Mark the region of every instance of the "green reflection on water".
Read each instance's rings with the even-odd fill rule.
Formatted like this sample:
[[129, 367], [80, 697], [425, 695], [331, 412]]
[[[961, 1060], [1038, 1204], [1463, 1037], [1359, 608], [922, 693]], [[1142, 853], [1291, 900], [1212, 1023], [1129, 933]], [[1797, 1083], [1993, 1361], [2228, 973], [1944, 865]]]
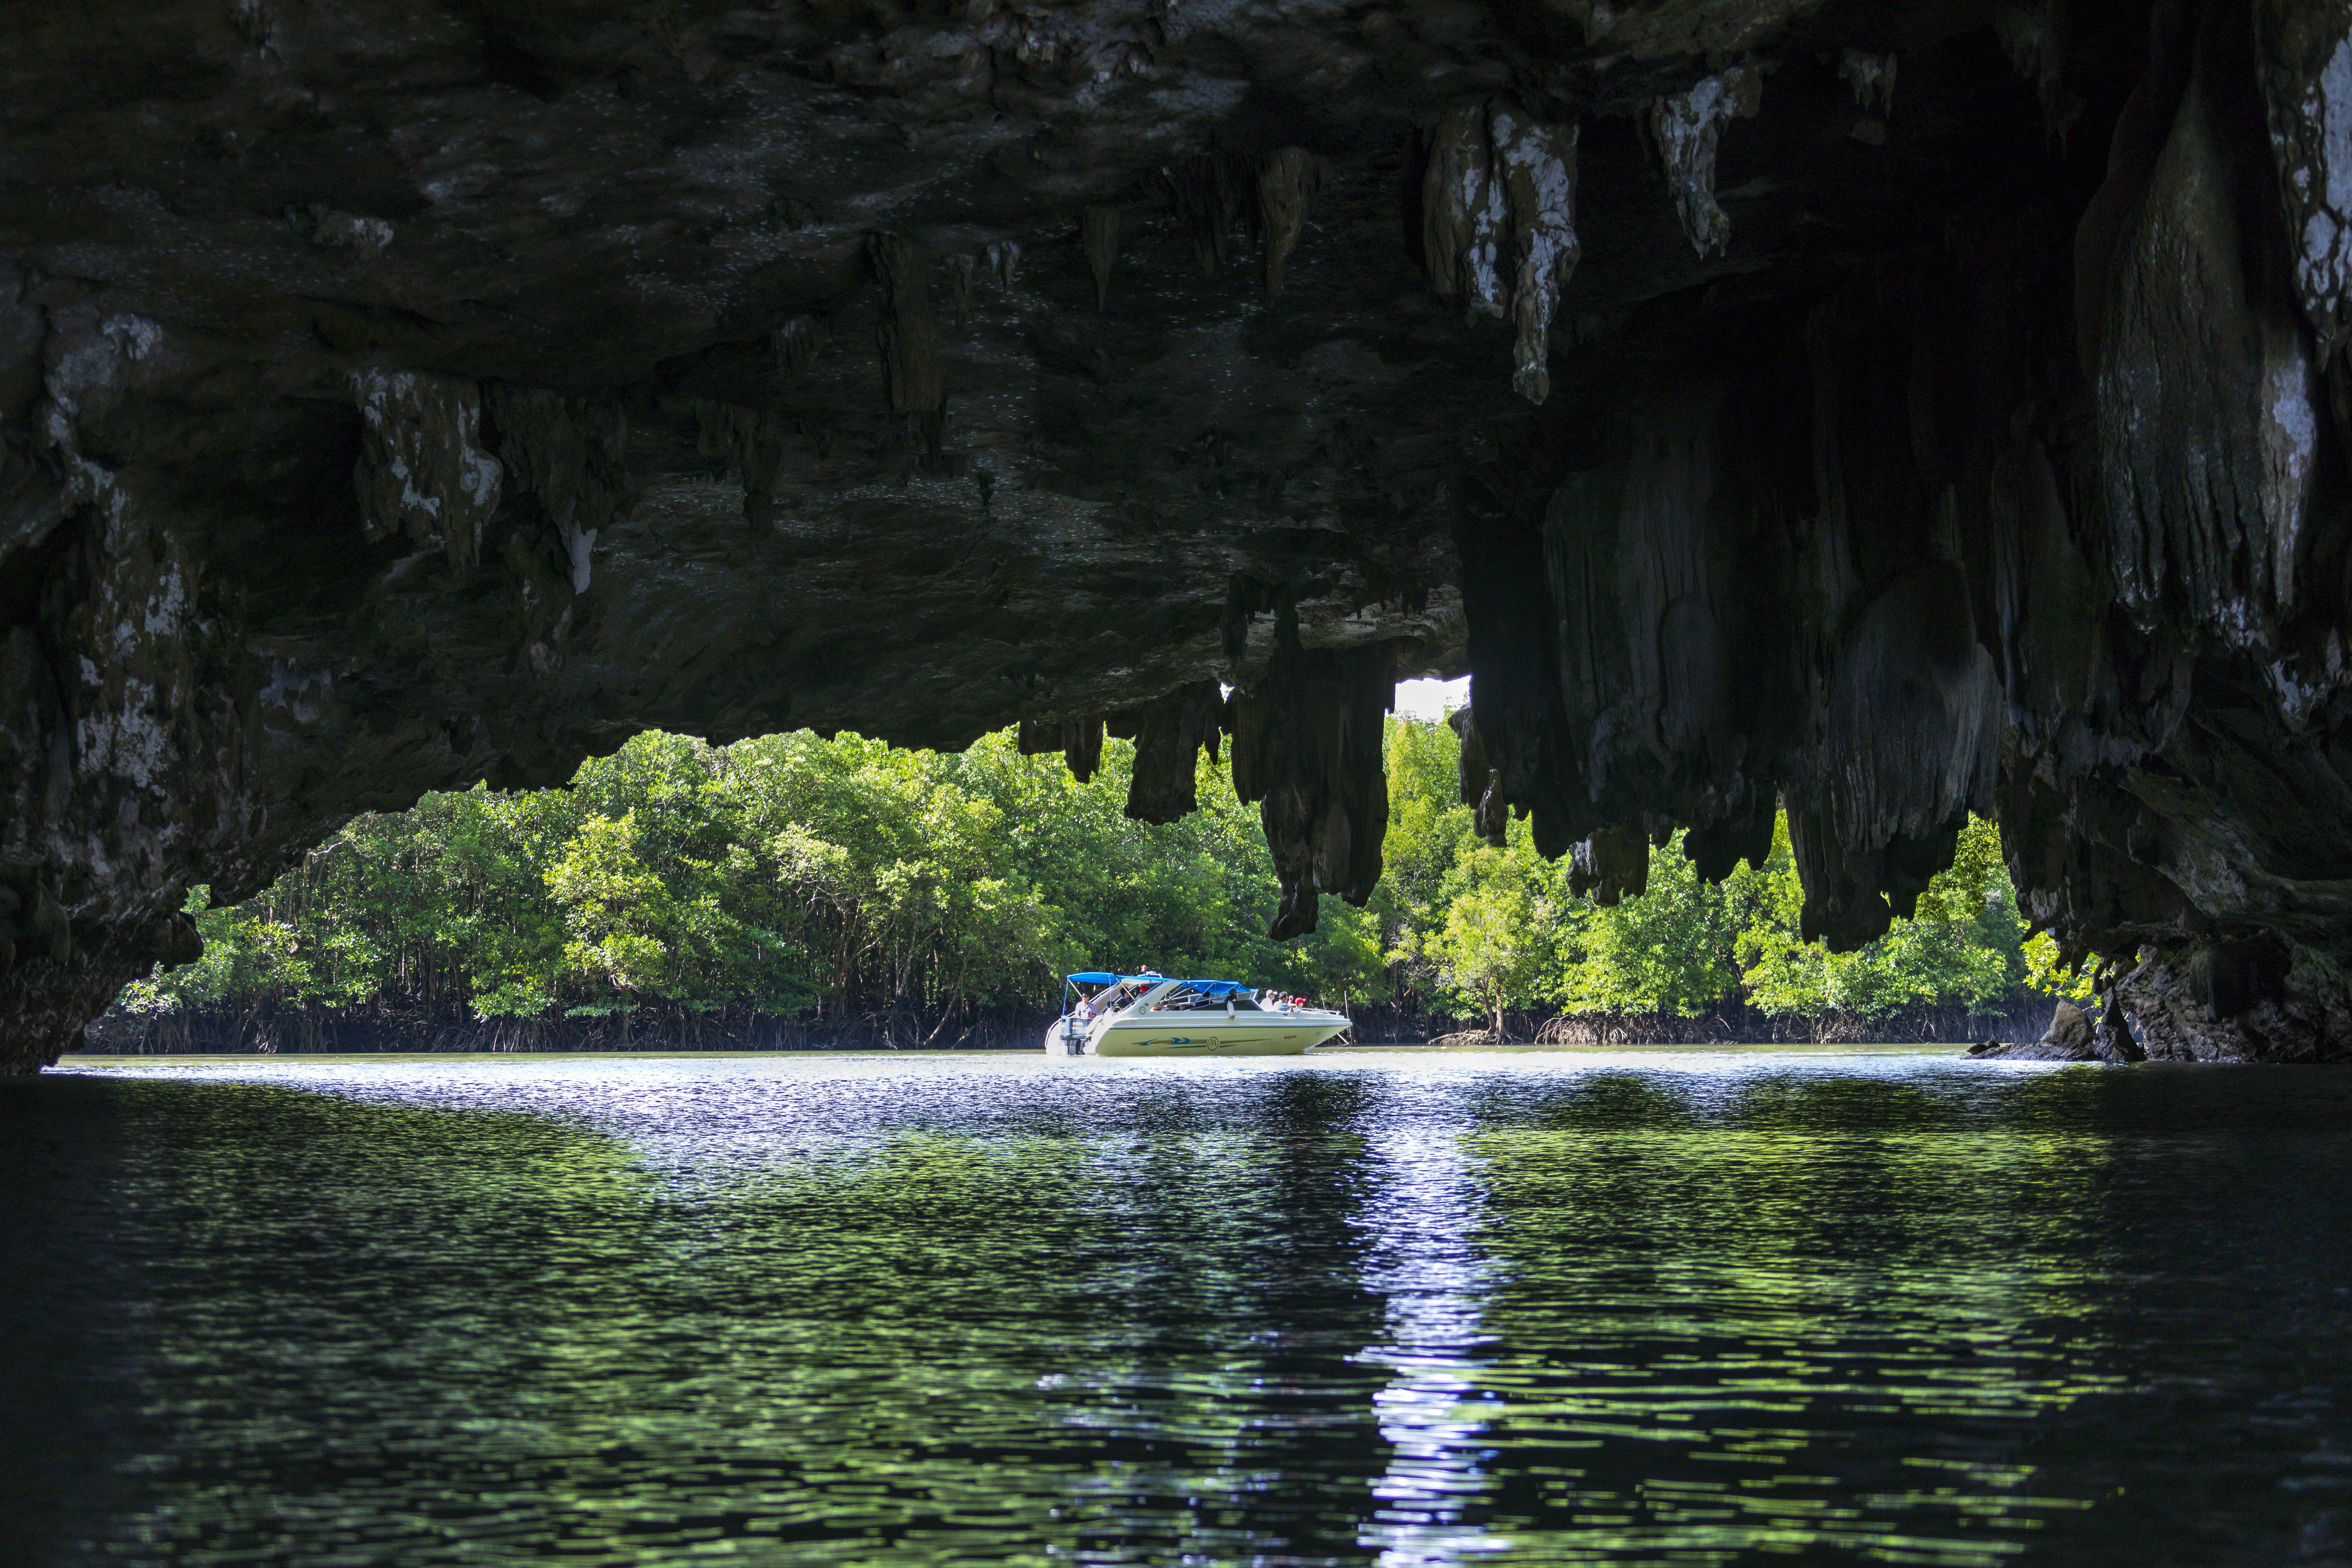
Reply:
[[2084, 1508], [2126, 1542], [2137, 1517], [2082, 1456], [2129, 1451], [2141, 1474], [2190, 1473], [2206, 1457], [2135, 1414], [2147, 1388], [2203, 1376], [2224, 1414], [2275, 1383], [2301, 1401], [2231, 1427], [2232, 1451], [2264, 1487], [2305, 1449], [2322, 1485], [2330, 1405], [2308, 1392], [2347, 1371], [2342, 1343], [2310, 1327], [2230, 1360], [2254, 1317], [2209, 1316], [2190, 1367], [2165, 1348], [2195, 1303], [2148, 1283], [2181, 1274], [2298, 1295], [2304, 1325], [2352, 1273], [2285, 1236], [2206, 1258], [2163, 1227], [2183, 1192], [2252, 1191], [2273, 1165], [2290, 1199], [2344, 1151], [2340, 1127], [2180, 1133], [2159, 1078], [2090, 1073], [1227, 1069], [1050, 1074], [688, 1063], [523, 1069], [460, 1082], [434, 1063], [316, 1082], [340, 1090], [126, 1077], [41, 1110], [87, 1158], [37, 1155], [0, 1095], [0, 1167], [19, 1201], [26, 1323], [60, 1324], [47, 1383], [0, 1353], [7, 1387], [43, 1391], [0, 1476], [44, 1444], [77, 1453], [48, 1501], [11, 1506], [47, 1561], [673, 1563], [710, 1555], [762, 1563], [2003, 1563], [2061, 1540], [2054, 1561], [2085, 1562]]
[[176, 1144], [141, 1196], [169, 1208], [147, 1283], [166, 1302], [144, 1371], [170, 1452], [141, 1457], [155, 1498], [117, 1539], [220, 1562], [341, 1551], [401, 1540], [405, 1561], [560, 1545], [568, 1560], [650, 1562], [708, 1548], [773, 1562], [1165, 1561], [1171, 1549], [1226, 1560], [1273, 1552], [1330, 1555], [1351, 1546], [1361, 1488], [1319, 1482], [1313, 1447], [1334, 1434], [1360, 1456], [1372, 1448], [1365, 1406], [1373, 1378], [1345, 1362], [1377, 1322], [1345, 1266], [1351, 1237], [1337, 1212], [1299, 1224], [1299, 1189], [1336, 1190], [1351, 1137], [1310, 1102], [1273, 1132], [1207, 1125], [1176, 1095], [1144, 1108], [1145, 1133], [1122, 1137], [911, 1130], [769, 1166], [685, 1173], [647, 1171], [608, 1138], [529, 1117], [390, 1108], [244, 1086], [137, 1086], [167, 1099]]
[[2020, 1339], [2019, 1324], [2086, 1320], [2081, 1288], [2099, 1278], [2097, 1263], [2072, 1247], [2083, 1169], [2101, 1157], [2100, 1137], [1965, 1125], [1957, 1106], [1911, 1085], [1864, 1079], [1761, 1080], [1711, 1110], [1658, 1079], [1595, 1076], [1464, 1139], [1486, 1201], [1480, 1241], [1498, 1266], [1482, 1319], [1502, 1348], [1476, 1373], [1496, 1484], [1489, 1501], [1506, 1555], [1553, 1562], [1733, 1562], [1747, 1553], [1831, 1551], [1860, 1560], [1965, 1564], [2005, 1560], [2052, 1510], [2083, 1508], [2081, 1500], [2035, 1494], [2031, 1467], [1998, 1462], [2002, 1445], [2038, 1412], [2121, 1384]]

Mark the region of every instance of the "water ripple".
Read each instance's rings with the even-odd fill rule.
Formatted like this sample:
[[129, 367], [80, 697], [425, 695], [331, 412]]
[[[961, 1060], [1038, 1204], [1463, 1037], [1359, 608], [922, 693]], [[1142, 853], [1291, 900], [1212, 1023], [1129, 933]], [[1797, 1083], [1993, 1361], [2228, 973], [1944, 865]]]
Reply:
[[121, 1063], [0, 1088], [0, 1175], [12, 1205], [0, 1334], [0, 1502], [21, 1560], [34, 1563], [2239, 1563], [2352, 1560], [2352, 1224], [2337, 1198], [2352, 1142], [2352, 1089], [2322, 1074], [2027, 1068], [1922, 1057], [1727, 1053], [1334, 1057], [1300, 1063], [1114, 1063], [1009, 1057], [309, 1059]]

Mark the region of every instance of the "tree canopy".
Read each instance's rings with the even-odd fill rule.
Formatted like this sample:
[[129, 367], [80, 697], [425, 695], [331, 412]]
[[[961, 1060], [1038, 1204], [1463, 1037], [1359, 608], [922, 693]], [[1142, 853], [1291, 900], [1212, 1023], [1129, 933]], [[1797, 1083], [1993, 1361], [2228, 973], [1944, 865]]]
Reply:
[[1783, 821], [1767, 860], [1708, 885], [1673, 840], [1654, 851], [1647, 894], [1604, 910], [1569, 893], [1566, 864], [1544, 862], [1517, 822], [1500, 849], [1483, 844], [1457, 797], [1454, 735], [1445, 726], [1391, 718], [1386, 734], [1391, 800], [1386, 875], [1365, 910], [1326, 900], [1318, 930], [1287, 944], [1264, 935], [1279, 895], [1255, 812], [1235, 799], [1224, 767], [1202, 759], [1199, 811], [1171, 825], [1147, 825], [1124, 816], [1132, 747], [1108, 742], [1098, 774], [1080, 784], [1055, 757], [1023, 757], [1006, 731], [956, 754], [901, 750], [856, 735], [774, 734], [723, 747], [654, 731], [583, 766], [568, 789], [433, 794], [405, 813], [362, 816], [256, 899], [222, 910], [191, 895], [207, 952], [198, 963], [134, 983], [118, 1008], [146, 1016], [250, 1006], [397, 1009], [486, 1020], [725, 1012], [835, 1021], [887, 1019], [907, 1039], [982, 1009], [1050, 1005], [1065, 972], [1098, 966], [1222, 974], [1349, 1005], [1390, 1004], [1499, 1026], [1507, 1014], [1700, 1016], [1742, 1005], [1776, 1017], [1881, 1017], [1921, 1003], [1987, 1010], [2028, 994], [2078, 994], [2044, 938], [2028, 942], [1991, 824], [1973, 821], [1915, 915], [1856, 953], [1832, 954], [1799, 940], [1800, 894]]

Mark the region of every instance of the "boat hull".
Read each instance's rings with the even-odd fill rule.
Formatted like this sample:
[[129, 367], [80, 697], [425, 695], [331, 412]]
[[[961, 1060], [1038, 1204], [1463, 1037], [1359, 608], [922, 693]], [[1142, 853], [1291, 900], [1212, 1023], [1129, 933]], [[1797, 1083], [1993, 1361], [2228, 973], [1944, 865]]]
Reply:
[[1349, 1021], [1337, 1015], [1283, 1015], [1260, 1023], [1215, 1017], [1116, 1020], [1087, 1041], [1087, 1053], [1107, 1057], [1262, 1057], [1300, 1055], [1345, 1031]]

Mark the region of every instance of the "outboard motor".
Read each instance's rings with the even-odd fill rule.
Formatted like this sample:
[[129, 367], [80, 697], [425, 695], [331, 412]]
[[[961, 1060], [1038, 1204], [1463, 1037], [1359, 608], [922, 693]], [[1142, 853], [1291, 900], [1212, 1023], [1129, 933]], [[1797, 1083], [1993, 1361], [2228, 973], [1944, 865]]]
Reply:
[[1073, 1014], [1063, 1016], [1048, 1028], [1045, 1047], [1047, 1054], [1076, 1056], [1083, 1054], [1087, 1030], [1087, 1021]]

